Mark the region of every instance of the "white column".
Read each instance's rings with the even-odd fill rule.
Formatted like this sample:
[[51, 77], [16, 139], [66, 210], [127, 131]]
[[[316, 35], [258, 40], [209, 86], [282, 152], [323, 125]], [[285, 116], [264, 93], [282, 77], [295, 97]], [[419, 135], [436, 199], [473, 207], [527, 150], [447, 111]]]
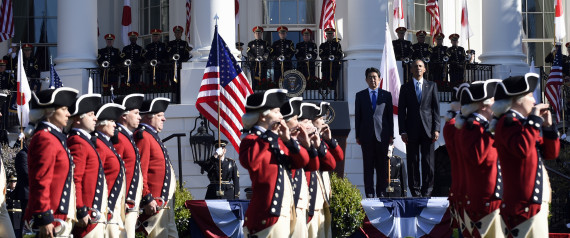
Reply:
[[[385, 39], [385, 30], [386, 14], [388, 6], [388, 0], [337, 0], [337, 9], [343, 7], [347, 10], [345, 16], [339, 16], [338, 19], [343, 21], [344, 38], [341, 42], [347, 60], [345, 64], [344, 86], [346, 90], [347, 102], [354, 102], [354, 97], [355, 93], [367, 87], [365, 80], [364, 72], [366, 68], [373, 67], [380, 68], [381, 57]], [[351, 113], [353, 113], [352, 103], [349, 103]]]
[[180, 92], [181, 92], [181, 104], [195, 104], [198, 93], [212, 42], [216, 21], [213, 17], [218, 16], [218, 32], [236, 57], [239, 52], [235, 48], [235, 20], [234, 1], [222, 0], [211, 0], [209, 1], [192, 1], [192, 11], [191, 42], [194, 46], [194, 50], [192, 51], [193, 57], [190, 61], [182, 64]]
[[235, 49], [235, 37], [236, 33], [235, 24], [235, 1], [219, 0], [212, 0], [208, 1], [192, 1], [192, 27], [191, 42], [194, 46], [193, 59], [194, 61], [207, 60], [211, 45], [215, 26], [216, 24], [215, 16], [217, 15], [219, 18], [217, 22], [219, 33], [235, 55], [238, 53]]
[[86, 92], [88, 74], [85, 68], [92, 68], [96, 67], [97, 46], [97, 1], [85, 0], [58, 0], [58, 17], [57, 22], [58, 48], [57, 46], [58, 56], [54, 60], [58, 73], [62, 80], [65, 86], [76, 88], [81, 92]]
[[482, 0], [482, 29], [484, 29], [484, 33], [482, 33], [482, 54], [479, 58], [483, 64], [492, 64], [499, 65], [494, 68], [494, 77], [506, 78], [510, 74], [520, 74], [519, 68], [526, 67], [528, 72], [528, 66], [526, 62], [526, 57], [522, 52], [522, 8], [520, 0], [505, 0], [501, 1], [491, 0]]

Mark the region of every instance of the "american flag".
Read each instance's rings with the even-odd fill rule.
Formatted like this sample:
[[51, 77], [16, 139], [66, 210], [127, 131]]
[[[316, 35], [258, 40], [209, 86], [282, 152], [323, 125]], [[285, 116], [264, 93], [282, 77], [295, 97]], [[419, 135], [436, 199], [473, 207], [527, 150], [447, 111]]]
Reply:
[[191, 0], [186, 0], [186, 38], [189, 43], [190, 40], [190, 35], [191, 17]]
[[557, 122], [560, 122], [560, 110], [562, 107], [562, 99], [560, 94], [561, 92], [561, 86], [563, 85], [562, 60], [561, 45], [557, 43], [556, 47], [556, 51], [553, 64], [549, 75], [548, 80], [545, 86], [545, 95], [549, 103], [554, 110], [556, 114], [556, 118]]
[[330, 28], [334, 28], [334, 18], [336, 5], [335, 0], [323, 0], [323, 3], [321, 13], [320, 23], [319, 28], [322, 29]]
[[62, 87], [63, 85], [60, 78], [55, 70], [54, 65], [52, 64], [50, 64], [50, 83], [49, 87], [50, 89], [54, 89]]
[[442, 26], [441, 28], [439, 9], [438, 1], [436, 0], [428, 0], [427, 4], [426, 5], [426, 10], [431, 16], [431, 22], [430, 31], [432, 38], [432, 42], [435, 42], [435, 38], [434, 36], [439, 33], [442, 32]]
[[245, 111], [245, 104], [247, 96], [253, 93], [244, 73], [238, 65], [225, 42], [218, 33], [218, 27], [216, 26], [208, 60], [196, 103], [197, 110], [212, 123], [217, 126], [219, 118], [221, 128], [218, 128], [228, 139], [237, 151], [239, 148], [242, 127], [242, 116]]
[[0, 8], [0, 42], [3, 41], [7, 40], [13, 37], [14, 37], [14, 24], [13, 19], [12, 0], [3, 0], [2, 4]]

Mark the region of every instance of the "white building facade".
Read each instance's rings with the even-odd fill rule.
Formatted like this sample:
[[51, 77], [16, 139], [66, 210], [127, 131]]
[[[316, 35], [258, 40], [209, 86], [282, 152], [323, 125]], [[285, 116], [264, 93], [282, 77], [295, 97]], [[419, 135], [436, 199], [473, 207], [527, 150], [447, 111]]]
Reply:
[[[218, 16], [219, 32], [236, 56], [241, 53], [234, 47], [237, 40], [246, 43], [254, 39], [251, 29], [259, 25], [265, 28], [265, 39], [271, 41], [277, 39], [276, 30], [279, 25], [286, 25], [289, 29], [289, 38], [295, 42], [302, 41], [300, 31], [305, 28], [313, 29], [315, 42], [318, 46], [324, 39], [322, 30], [318, 29], [321, 10], [323, 0], [239, 0], [239, 31], [234, 12], [235, 0], [191, 0], [191, 35], [189, 42], [194, 47], [192, 60], [183, 64], [180, 81], [181, 89], [181, 104], [171, 104], [166, 113], [167, 121], [161, 134], [163, 138], [171, 134], [183, 132], [188, 135], [182, 141], [182, 168], [185, 185], [197, 199], [203, 198], [209, 181], [205, 175], [201, 175], [199, 166], [194, 164], [188, 137], [198, 113], [195, 103], [210, 47], [215, 25], [214, 17]], [[65, 86], [75, 87], [86, 94], [88, 73], [85, 69], [96, 67], [97, 49], [105, 46], [104, 34], [111, 33], [116, 35], [115, 47], [122, 49], [123, 45], [121, 40], [123, 1], [107, 0], [31, 0], [23, 1], [33, 5], [32, 11], [15, 15], [16, 29], [20, 25], [36, 29], [25, 34], [16, 32], [15, 42], [39, 42], [38, 31], [41, 21], [34, 21], [29, 19], [42, 19], [47, 22], [48, 40], [45, 45], [49, 46], [58, 72]], [[474, 36], [468, 40], [470, 48], [475, 50], [478, 61], [483, 64], [494, 64], [493, 78], [503, 78], [528, 72], [531, 59], [535, 59], [537, 66], [544, 66], [544, 58], [551, 49], [554, 35], [554, 0], [467, 0], [469, 19]], [[364, 78], [364, 70], [369, 67], [380, 67], [384, 39], [386, 19], [391, 22], [393, 0], [336, 0], [336, 13], [337, 33], [345, 53], [344, 90], [345, 99], [348, 103], [352, 130], [354, 129], [354, 97], [357, 92], [367, 87]], [[163, 42], [173, 38], [172, 27], [186, 24], [186, 0], [131, 0], [132, 20], [131, 30], [141, 33], [139, 44], [144, 45], [150, 42], [150, 29], [159, 28], [164, 31]], [[426, 0], [403, 0], [407, 29], [407, 39], [415, 42], [415, 32], [422, 30], [429, 32], [429, 15], [425, 10]], [[345, 173], [349, 180], [363, 190], [362, 154], [351, 130], [347, 140], [345, 166]], [[461, 20], [462, 0], [439, 0], [442, 28], [444, 34], [461, 33]], [[166, 142], [176, 173], [178, 169], [176, 141]], [[243, 189], [251, 184], [247, 171], [240, 166], [241, 197], [246, 198]], [[238, 154], [231, 148], [226, 156], [238, 160]], [[569, 19], [570, 4], [564, 2], [567, 23]], [[6, 53], [8, 43], [1, 43], [0, 48]], [[447, 111], [446, 105], [442, 103], [441, 112]], [[450, 47], [450, 42], [447, 38], [443, 44]], [[570, 32], [569, 22], [566, 27], [566, 32]], [[57, 1], [56, 12], [53, 5]]]

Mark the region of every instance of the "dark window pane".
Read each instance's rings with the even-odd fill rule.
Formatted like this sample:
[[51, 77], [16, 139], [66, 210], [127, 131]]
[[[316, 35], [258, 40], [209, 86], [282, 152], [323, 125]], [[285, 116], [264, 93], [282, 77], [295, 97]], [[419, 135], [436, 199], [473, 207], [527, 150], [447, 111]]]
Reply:
[[528, 0], [528, 12], [541, 12], [542, 10], [541, 5], [542, 7], [542, 1], [544, 0]]
[[160, 6], [160, 0], [150, 0], [150, 4], [151, 8], [153, 6]]
[[279, 24], [296, 24], [297, 18], [297, 1], [295, 0], [281, 0], [280, 3], [280, 12], [279, 16], [280, 16]]
[[544, 34], [545, 32], [544, 38], [554, 38], [554, 13], [545, 13], [544, 15], [544, 19], [549, 19], [544, 22]]
[[[545, 0], [544, 3], [543, 8], [545, 13], [546, 12], [554, 12], [554, 1], [550, 0]], [[564, 2], [566, 1], [561, 1]]]
[[427, 13], [425, 10], [425, 6], [423, 5], [415, 5], [415, 19], [414, 30], [422, 30], [429, 31], [429, 28], [425, 26], [427, 25], [426, 21], [426, 17]]
[[265, 0], [264, 3], [264, 24], [278, 24], [279, 22], [279, 0]]
[[57, 19], [48, 19], [47, 22], [47, 27], [48, 43], [57, 43]]
[[527, 10], [527, 5], [526, 1], [528, 0], [521, 0], [522, 4], [522, 12], [526, 12]]
[[160, 8], [158, 7], [151, 7], [150, 10], [150, 29], [154, 29], [158, 28], [159, 29], [161, 28], [160, 21]]
[[528, 30], [527, 34], [528, 38], [543, 38], [544, 34], [543, 33], [543, 16], [540, 14], [529, 13], [528, 16]]
[[522, 15], [523, 20], [522, 18], [522, 21], [524, 34], [528, 37], [527, 38], [529, 38], [528, 36], [527, 21], [527, 15], [528, 14], [524, 13]]

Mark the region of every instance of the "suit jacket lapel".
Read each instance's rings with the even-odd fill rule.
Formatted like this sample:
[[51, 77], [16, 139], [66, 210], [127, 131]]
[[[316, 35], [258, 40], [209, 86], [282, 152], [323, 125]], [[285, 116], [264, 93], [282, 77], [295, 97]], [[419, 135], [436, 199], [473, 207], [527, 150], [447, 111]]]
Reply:
[[[427, 97], [428, 93], [429, 92], [427, 92], [429, 88], [428, 83], [424, 78], [422, 85], [422, 95], [421, 99], [422, 99], [421, 101], [423, 102], [425, 97]], [[421, 102], [420, 103], [421, 105]]]

